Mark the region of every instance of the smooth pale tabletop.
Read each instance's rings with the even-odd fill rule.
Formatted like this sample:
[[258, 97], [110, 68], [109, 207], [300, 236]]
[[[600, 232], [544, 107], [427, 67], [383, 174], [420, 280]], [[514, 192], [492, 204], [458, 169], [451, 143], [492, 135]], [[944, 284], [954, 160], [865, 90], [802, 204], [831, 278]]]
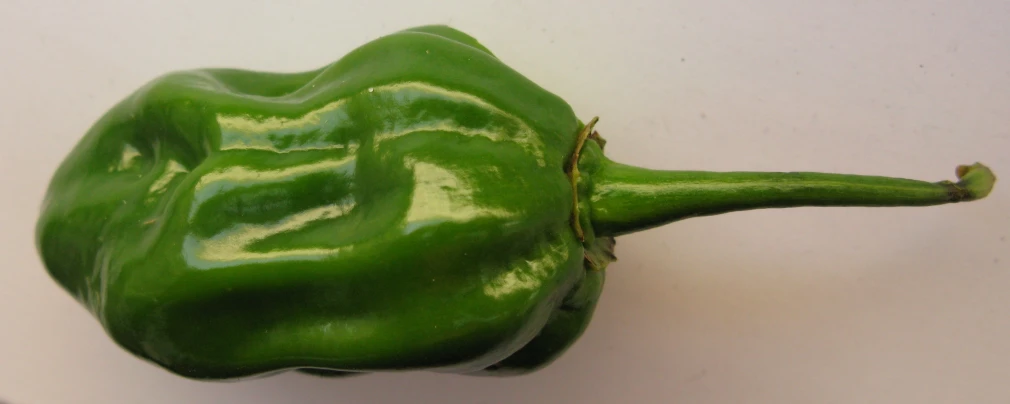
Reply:
[[2, 251], [7, 264], [0, 274], [5, 299], [0, 308], [0, 402], [16, 404], [73, 403], [358, 403], [362, 402], [463, 403], [539, 402], [820, 403], [1010, 403], [1010, 185], [1000, 182], [985, 201], [926, 208], [809, 208], [755, 211], [688, 220], [621, 238], [598, 310], [584, 337], [550, 368], [522, 378], [498, 379], [419, 373], [376, 375], [336, 380], [293, 374], [218, 385], [185, 380], [135, 358], [113, 344], [94, 319], [47, 276], [34, 249], [33, 233], [43, 193], [54, 169], [93, 122], [113, 104], [149, 80], [168, 71], [214, 66], [276, 71], [316, 69], [375, 37], [416, 25], [447, 24], [471, 34], [518, 71], [567, 100], [584, 120], [596, 115], [611, 158], [651, 168], [729, 171], [816, 171], [895, 176], [934, 181], [954, 178], [954, 166], [980, 161], [1010, 179], [1010, 4], [1003, 1], [688, 1], [558, 1], [338, 2], [182, 1], [161, 3], [117, 1], [70, 2], [13, 0], [0, 5], [2, 169]]

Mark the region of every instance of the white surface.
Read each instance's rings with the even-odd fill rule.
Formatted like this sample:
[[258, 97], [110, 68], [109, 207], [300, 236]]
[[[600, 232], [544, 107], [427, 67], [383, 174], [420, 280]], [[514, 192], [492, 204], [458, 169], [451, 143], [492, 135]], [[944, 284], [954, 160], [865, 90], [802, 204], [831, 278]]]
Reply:
[[104, 336], [97, 323], [47, 277], [33, 249], [32, 231], [42, 193], [52, 171], [92, 122], [114, 103], [151, 78], [170, 70], [214, 66], [286, 71], [313, 69], [376, 37], [415, 25], [446, 22], [475, 36], [509, 64], [573, 104], [581, 117], [602, 116], [599, 128], [614, 159], [656, 168], [724, 170], [801, 170], [893, 175], [929, 180], [953, 179], [954, 165], [982, 161], [1010, 179], [1010, 3], [1003, 1], [625, 1], [361, 2], [311, 1], [287, 2], [4, 1], [0, 7], [0, 123], [2, 130], [2, 249], [6, 264], [0, 274], [4, 300], [0, 309], [0, 399], [15, 404], [76, 403], [360, 403], [364, 402], [463, 403], [543, 402], [816, 403], [1008, 403], [1010, 393], [1010, 182], [1000, 182], [989, 199], [969, 204], [903, 209], [799, 209], [749, 212], [689, 221], [622, 238], [596, 318], [584, 336], [565, 356], [543, 372], [512, 380], [413, 373], [330, 380], [292, 374], [241, 383], [213, 384], [183, 380], [127, 355]]

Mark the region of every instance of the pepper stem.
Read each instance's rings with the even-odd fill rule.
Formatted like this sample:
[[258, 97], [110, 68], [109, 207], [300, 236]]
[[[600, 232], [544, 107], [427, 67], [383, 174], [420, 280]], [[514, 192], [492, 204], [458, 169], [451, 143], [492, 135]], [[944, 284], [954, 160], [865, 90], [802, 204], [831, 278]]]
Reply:
[[657, 171], [606, 161], [594, 177], [591, 198], [591, 220], [597, 234], [615, 236], [644, 230], [687, 218], [756, 209], [816, 206], [851, 206], [874, 207], [927, 206], [970, 201], [987, 197], [997, 179], [989, 168], [979, 163], [956, 167], [957, 182], [946, 181], [932, 182], [888, 177], [806, 172], [715, 172], [693, 171]]

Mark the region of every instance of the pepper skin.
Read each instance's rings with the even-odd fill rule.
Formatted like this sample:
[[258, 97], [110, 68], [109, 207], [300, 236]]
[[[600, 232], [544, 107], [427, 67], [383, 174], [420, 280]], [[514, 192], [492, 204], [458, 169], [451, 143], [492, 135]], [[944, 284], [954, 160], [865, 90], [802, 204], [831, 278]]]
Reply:
[[286, 74], [218, 68], [173, 73], [156, 79], [113, 107], [87, 133], [54, 174], [38, 221], [36, 241], [43, 263], [54, 280], [91, 311], [115, 342], [135, 355], [184, 377], [211, 380], [234, 379], [298, 370], [323, 376], [413, 370], [492, 375], [524, 374], [548, 365], [574, 343], [587, 327], [603, 288], [605, 268], [614, 258], [614, 237], [692, 217], [748, 209], [800, 206], [894, 206], [931, 205], [979, 199], [987, 194], [996, 178], [982, 165], [961, 168], [959, 183], [808, 173], [725, 173], [653, 171], [620, 164], [604, 157], [602, 138], [578, 118], [565, 101], [515, 72], [465, 33], [443, 26], [425, 26], [397, 32], [368, 43], [320, 70]]

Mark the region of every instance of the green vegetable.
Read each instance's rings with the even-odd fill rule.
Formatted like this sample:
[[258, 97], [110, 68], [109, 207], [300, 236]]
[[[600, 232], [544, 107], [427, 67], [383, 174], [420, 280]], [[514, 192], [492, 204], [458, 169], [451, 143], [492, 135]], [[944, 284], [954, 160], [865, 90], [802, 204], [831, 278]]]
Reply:
[[172, 73], [154, 80], [115, 106], [91, 128], [54, 174], [38, 223], [36, 244], [50, 276], [92, 312], [115, 342], [134, 354], [189, 379], [231, 379], [294, 369], [328, 375], [423, 369], [472, 374], [520, 374], [544, 367], [565, 351], [586, 329], [603, 287], [605, 268], [614, 258], [614, 237], [687, 218], [749, 209], [800, 206], [914, 206], [968, 201], [986, 197], [996, 178], [981, 164], [958, 168], [958, 183], [816, 173], [731, 173], [647, 170], [613, 162], [603, 155], [604, 140], [563, 101], [508, 67], [468, 35], [447, 27], [429, 25], [378, 38], [320, 70], [290, 74], [214, 69]]

